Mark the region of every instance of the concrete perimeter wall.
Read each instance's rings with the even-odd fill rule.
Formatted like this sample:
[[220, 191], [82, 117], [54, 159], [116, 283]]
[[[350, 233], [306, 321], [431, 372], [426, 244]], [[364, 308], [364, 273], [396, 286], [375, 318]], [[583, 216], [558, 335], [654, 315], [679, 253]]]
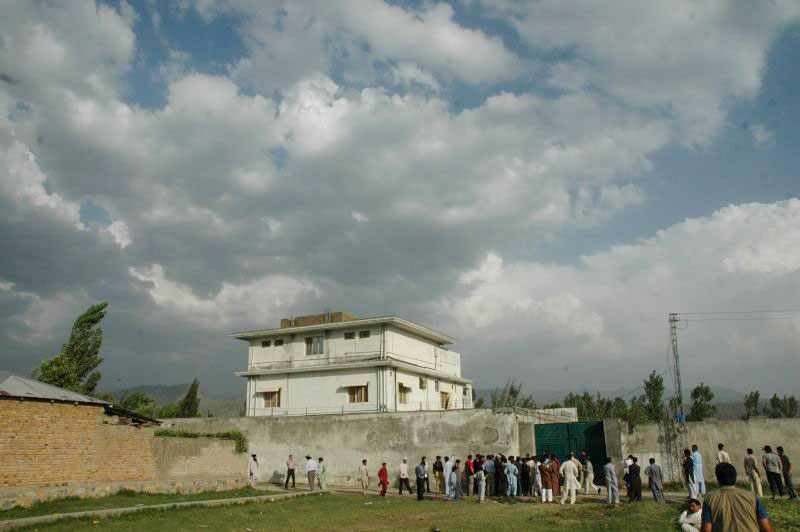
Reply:
[[[773, 450], [778, 446], [783, 446], [786, 453], [795, 464], [800, 458], [800, 419], [763, 419], [719, 421], [687, 422], [686, 447], [697, 444], [703, 457], [704, 476], [706, 481], [715, 482], [714, 470], [718, 443], [723, 443], [739, 475], [739, 480], [744, 479], [743, 461], [747, 448], [752, 448], [758, 464], [763, 453], [762, 449], [764, 445], [771, 445]], [[626, 424], [620, 424], [619, 437], [620, 444], [619, 459], [630, 454], [639, 457], [643, 471], [649, 457], [654, 457], [659, 464], [664, 464], [665, 460], [661, 453], [658, 425], [648, 424], [637, 426], [633, 434], [628, 434]], [[610, 431], [607, 427], [607, 437]]]
[[213, 438], [186, 438], [154, 437], [154, 428], [140, 428], [120, 423], [120, 418], [105, 415], [103, 407], [30, 400], [0, 399], [0, 508], [70, 495], [95, 496], [112, 493], [122, 488], [159, 492], [223, 489], [244, 484], [247, 478], [247, 454], [235, 452], [235, 442]]
[[382, 461], [387, 462], [392, 480], [396, 482], [399, 465], [404, 457], [408, 457], [410, 475], [422, 456], [427, 456], [430, 465], [436, 455], [460, 457], [463, 462], [468, 454], [491, 453], [517, 454], [519, 450], [518, 416], [512, 413], [495, 413], [487, 409], [329, 415], [301, 417], [260, 417], [172, 419], [164, 421], [164, 427], [196, 431], [221, 431], [235, 429], [242, 431], [248, 437], [250, 453], [258, 454], [262, 480], [274, 482], [283, 482], [286, 471], [285, 463], [289, 454], [293, 454], [298, 465], [296, 474], [299, 485], [305, 486], [304, 472], [305, 462], [304, 456], [323, 457], [328, 467], [328, 479], [331, 484], [355, 485], [358, 481], [357, 472], [362, 459], [367, 458], [369, 471], [374, 483]]

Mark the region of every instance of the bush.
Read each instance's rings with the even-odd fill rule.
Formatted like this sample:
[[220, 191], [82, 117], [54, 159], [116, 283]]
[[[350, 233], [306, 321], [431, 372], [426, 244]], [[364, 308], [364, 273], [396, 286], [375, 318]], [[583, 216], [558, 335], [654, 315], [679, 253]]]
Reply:
[[162, 437], [171, 437], [192, 438], [207, 437], [224, 439], [228, 440], [232, 440], [236, 442], [236, 452], [241, 453], [247, 452], [248, 442], [243, 433], [237, 430], [221, 432], [194, 432], [182, 430], [166, 429], [160, 429], [155, 431], [154, 435]]

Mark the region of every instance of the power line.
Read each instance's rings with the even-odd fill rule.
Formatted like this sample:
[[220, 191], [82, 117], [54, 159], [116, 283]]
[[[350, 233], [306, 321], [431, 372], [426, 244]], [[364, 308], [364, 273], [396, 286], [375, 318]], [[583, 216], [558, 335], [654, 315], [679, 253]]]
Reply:
[[800, 316], [776, 316], [774, 317], [759, 317], [737, 318], [710, 318], [688, 319], [684, 319], [679, 321], [690, 322], [717, 321], [752, 321], [775, 320], [800, 320]]
[[709, 312], [689, 312], [675, 313], [681, 315], [706, 315], [729, 314], [746, 314], [769, 313], [798, 312], [800, 312], [800, 309], [786, 309], [782, 310], [760, 310], [738, 311], [731, 311]]

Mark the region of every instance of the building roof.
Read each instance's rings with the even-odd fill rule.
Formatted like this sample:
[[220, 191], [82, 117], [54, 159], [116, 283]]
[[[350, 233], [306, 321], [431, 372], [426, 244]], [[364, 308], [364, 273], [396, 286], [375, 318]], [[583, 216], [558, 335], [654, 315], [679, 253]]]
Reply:
[[43, 383], [34, 379], [20, 376], [10, 372], [4, 371], [0, 371], [0, 396], [5, 396], [36, 399], [54, 400], [61, 401], [94, 404], [101, 406], [109, 405], [109, 403], [92, 397]]
[[288, 334], [296, 334], [314, 331], [362, 327], [374, 325], [390, 324], [396, 327], [429, 339], [440, 344], [452, 344], [456, 342], [455, 338], [416, 323], [394, 316], [385, 316], [319, 324], [306, 326], [279, 328], [251, 331], [236, 332], [229, 335], [230, 337], [243, 340], [281, 336]]

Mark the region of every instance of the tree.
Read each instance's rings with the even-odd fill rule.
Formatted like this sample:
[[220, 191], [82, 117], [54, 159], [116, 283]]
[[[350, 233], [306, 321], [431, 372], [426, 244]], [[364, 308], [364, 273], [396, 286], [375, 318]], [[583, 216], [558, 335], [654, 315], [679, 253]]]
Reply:
[[792, 418], [797, 417], [798, 409], [798, 402], [795, 396], [783, 396], [783, 398], [779, 398], [777, 394], [774, 394], [769, 403], [769, 407], [764, 411], [772, 418]]
[[175, 417], [184, 418], [197, 417], [199, 410], [199, 400], [198, 395], [199, 383], [197, 379], [195, 378], [192, 383], [184, 398], [179, 401], [177, 405], [177, 409]]
[[[178, 411], [178, 407], [176, 403], [169, 403], [159, 408], [157, 412], [155, 417], [158, 419], [164, 419], [180, 417], [177, 415]], [[241, 413], [241, 417], [243, 417], [245, 413]]]
[[120, 400], [118, 405], [125, 409], [132, 411], [144, 416], [151, 417], [155, 417], [157, 412], [158, 406], [155, 399], [141, 392], [135, 392], [130, 394], [125, 394]]
[[68, 342], [63, 345], [58, 355], [50, 359], [44, 361], [38, 369], [33, 370], [32, 377], [42, 382], [84, 394], [89, 395], [93, 394], [102, 374], [94, 370], [104, 361], [98, 354], [102, 343], [102, 331], [98, 323], [105, 317], [108, 302], [102, 302], [92, 306], [75, 320]]
[[640, 396], [633, 396], [627, 409], [625, 419], [628, 423], [629, 427], [632, 428], [640, 424], [642, 424], [648, 419], [647, 414], [646, 400], [644, 395]]
[[690, 395], [692, 402], [687, 420], [694, 421], [701, 421], [706, 418], [711, 417], [716, 413], [717, 408], [711, 402], [713, 399], [714, 395], [709, 386], [702, 383], [694, 388]]
[[744, 398], [745, 413], [741, 418], [745, 420], [749, 419], [754, 416], [758, 415], [758, 411], [760, 399], [760, 394], [757, 390], [746, 394], [745, 399]]
[[521, 394], [522, 388], [521, 384], [517, 385], [514, 380], [509, 380], [502, 390], [495, 389], [491, 393], [492, 408], [512, 407], [534, 409], [537, 407], [534, 399], [531, 394], [525, 395]]
[[662, 420], [665, 412], [663, 401], [664, 385], [663, 376], [657, 375], [654, 369], [644, 383], [644, 396], [646, 400], [645, 406], [647, 418], [652, 421], [658, 422]]
[[482, 396], [480, 397], [474, 401], [473, 406], [475, 408], [484, 408], [485, 401], [483, 397]]

